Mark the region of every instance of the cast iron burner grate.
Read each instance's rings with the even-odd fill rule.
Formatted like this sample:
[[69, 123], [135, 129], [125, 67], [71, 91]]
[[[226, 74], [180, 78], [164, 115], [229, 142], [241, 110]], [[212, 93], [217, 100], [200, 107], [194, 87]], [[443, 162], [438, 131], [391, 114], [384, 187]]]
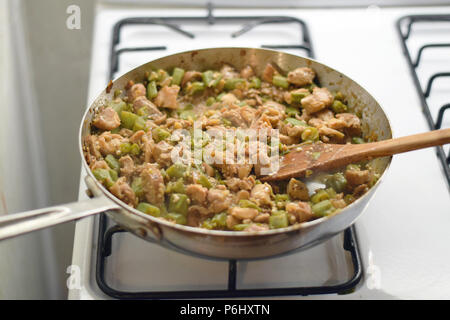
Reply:
[[[353, 267], [353, 273], [350, 279], [345, 282], [336, 285], [324, 286], [253, 289], [238, 289], [236, 285], [237, 275], [236, 260], [230, 260], [228, 270], [228, 288], [223, 290], [205, 290], [157, 291], [133, 292], [116, 290], [107, 283], [105, 275], [105, 267], [109, 256], [113, 253], [111, 249], [113, 236], [126, 231], [117, 226], [107, 227], [108, 218], [102, 213], [99, 220], [99, 229], [96, 274], [96, 280], [99, 287], [108, 296], [119, 299], [145, 299], [218, 298], [278, 296], [328, 294], [344, 294], [352, 292], [356, 288], [362, 277], [362, 268], [355, 230], [353, 226], [345, 230], [343, 245], [344, 250], [350, 253]], [[310, 57], [314, 57], [312, 45], [307, 26], [304, 21], [294, 17], [282, 16], [213, 16], [212, 7], [209, 3], [207, 16], [189, 17], [144, 17], [128, 18], [121, 20], [114, 26], [112, 43], [110, 55], [110, 71], [109, 78], [113, 80], [114, 74], [118, 71], [120, 54], [127, 52], [165, 50], [166, 46], [130, 47], [115, 49], [121, 40], [121, 30], [124, 26], [135, 25], [157, 25], [166, 27], [189, 38], [195, 38], [195, 34], [186, 31], [178, 24], [193, 22], [198, 23], [215, 24], [222, 23], [242, 25], [241, 29], [231, 34], [231, 37], [237, 37], [261, 25], [268, 24], [294, 24], [298, 27], [301, 34], [298, 45], [261, 45], [265, 48], [280, 49], [297, 49]]]
[[[444, 114], [450, 107], [450, 103], [445, 104], [439, 109], [435, 122], [434, 120], [428, 104], [428, 100], [431, 96], [433, 83], [439, 78], [450, 77], [450, 69], [435, 73], [430, 77], [426, 85], [426, 89], [423, 90], [418, 76], [417, 69], [421, 62], [422, 54], [426, 49], [427, 51], [439, 48], [450, 48], [450, 43], [427, 43], [422, 45], [417, 52], [417, 57], [415, 61], [412, 60], [411, 54], [407, 44], [407, 41], [410, 37], [413, 31], [413, 25], [419, 23], [431, 23], [450, 22], [450, 14], [446, 15], [410, 15], [402, 17], [397, 21], [397, 27], [400, 37], [403, 51], [407, 59], [408, 65], [421, 102], [423, 112], [425, 116], [430, 129], [430, 130], [441, 129]], [[449, 188], [450, 186], [450, 153], [446, 156], [443, 147], [441, 146], [436, 147], [437, 155], [443, 167], [443, 171], [448, 183]]]

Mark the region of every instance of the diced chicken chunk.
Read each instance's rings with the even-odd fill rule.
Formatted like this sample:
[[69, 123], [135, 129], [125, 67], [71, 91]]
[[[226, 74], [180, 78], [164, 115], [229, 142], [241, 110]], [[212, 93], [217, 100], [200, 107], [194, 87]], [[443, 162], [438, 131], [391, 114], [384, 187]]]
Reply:
[[177, 109], [178, 105], [177, 98], [180, 87], [176, 85], [171, 85], [173, 86], [166, 86], [159, 90], [157, 97], [155, 99], [155, 103], [158, 107], [162, 107], [172, 109]]
[[327, 88], [319, 88], [317, 87], [313, 89], [313, 93], [307, 96], [300, 101], [305, 110], [310, 114], [317, 112], [324, 109], [332, 104], [333, 100], [333, 96], [332, 95]]
[[271, 197], [272, 189], [270, 185], [266, 183], [262, 184], [258, 184], [254, 186], [251, 192], [251, 199], [253, 199], [261, 206], [267, 205], [271, 205]]
[[345, 179], [346, 177], [348, 183], [353, 186], [357, 186], [369, 182], [370, 178], [369, 171], [367, 170], [347, 169], [345, 172]]
[[135, 112], [138, 112], [140, 109], [145, 108], [146, 112], [150, 115], [162, 116], [162, 112], [149, 100], [145, 96], [142, 96], [138, 97], [134, 100], [133, 105]]
[[133, 190], [132, 189], [128, 184], [126, 181], [126, 177], [120, 177], [110, 188], [111, 193], [126, 203], [131, 206], [135, 206], [136, 204], [136, 197]]
[[129, 102], [133, 103], [135, 99], [141, 96], [146, 96], [146, 89], [144, 85], [140, 83], [139, 83], [132, 85], [130, 89], [128, 89], [127, 93], [129, 101]]
[[193, 203], [202, 205], [206, 204], [208, 189], [198, 184], [191, 184], [186, 187], [186, 193]]
[[336, 115], [336, 118], [340, 120], [344, 121], [345, 125], [346, 131], [350, 136], [360, 136], [362, 131], [361, 130], [361, 122], [359, 118], [356, 115], [348, 113], [341, 113]]
[[97, 114], [92, 123], [94, 126], [100, 129], [105, 130], [112, 130], [120, 126], [121, 123], [120, 118], [116, 111], [113, 109], [108, 107], [108, 108], [101, 109]]
[[164, 199], [165, 187], [163, 178], [160, 171], [156, 165], [147, 163], [143, 167], [141, 174], [142, 179], [143, 183], [143, 188], [145, 199], [150, 203], [154, 205], [159, 205], [163, 203]]
[[251, 208], [244, 208], [238, 207], [234, 207], [232, 208], [231, 209], [231, 215], [240, 220], [247, 219], [253, 220], [258, 214], [258, 210]]
[[243, 78], [247, 79], [253, 76], [254, 74], [253, 70], [251, 66], [248, 65], [242, 69], [240, 73], [240, 76]]
[[184, 85], [188, 82], [195, 80], [201, 80], [202, 78], [202, 73], [197, 71], [186, 71], [181, 82], [181, 86], [184, 87]]
[[309, 84], [311, 84], [315, 76], [315, 72], [310, 68], [306, 67], [302, 67], [294, 70], [288, 73], [287, 81], [291, 83], [299, 86], [303, 86]]
[[299, 201], [297, 202], [291, 202], [286, 204], [286, 209], [287, 213], [292, 215], [295, 216], [297, 221], [301, 223], [301, 222], [305, 222], [310, 220], [314, 218], [310, 205], [306, 202]]
[[126, 156], [124, 156], [119, 159], [120, 169], [120, 174], [123, 176], [130, 177], [133, 173], [135, 169], [134, 162], [132, 158], [128, 155]]
[[207, 197], [208, 203], [209, 201], [209, 208], [215, 213], [219, 213], [228, 209], [231, 203], [230, 192], [227, 190], [223, 190], [214, 188], [209, 190]]
[[268, 63], [265, 68], [263, 72], [262, 79], [267, 82], [272, 83], [273, 77], [277, 72], [275, 68], [274, 68], [272, 64]]

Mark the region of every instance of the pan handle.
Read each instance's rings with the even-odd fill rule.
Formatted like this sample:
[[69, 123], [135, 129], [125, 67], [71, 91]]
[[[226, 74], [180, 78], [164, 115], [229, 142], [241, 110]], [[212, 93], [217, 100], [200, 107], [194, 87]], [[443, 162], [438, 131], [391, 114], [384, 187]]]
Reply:
[[99, 213], [109, 210], [121, 208], [118, 205], [104, 196], [100, 196], [92, 199], [46, 208], [8, 215], [0, 217], [0, 240], [6, 239], [66, 222], [75, 220]]

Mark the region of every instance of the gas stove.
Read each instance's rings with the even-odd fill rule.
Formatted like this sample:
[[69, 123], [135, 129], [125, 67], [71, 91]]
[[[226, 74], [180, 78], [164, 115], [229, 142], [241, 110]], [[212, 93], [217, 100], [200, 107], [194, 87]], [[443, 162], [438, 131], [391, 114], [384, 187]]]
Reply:
[[[80, 282], [69, 288], [69, 299], [160, 298], [213, 298], [252, 297], [320, 299], [423, 298], [450, 298], [450, 257], [444, 253], [450, 249], [450, 213], [448, 148], [435, 148], [396, 156], [380, 187], [365, 212], [351, 228], [320, 245], [307, 250], [275, 258], [252, 261], [218, 261], [199, 258], [168, 250], [142, 240], [120, 229], [104, 215], [77, 221], [72, 265], [79, 269]], [[371, 7], [364, 9], [214, 9], [210, 6], [200, 9], [152, 9], [144, 6], [137, 9], [108, 4], [99, 4], [95, 24], [88, 103], [94, 100], [111, 78], [115, 78], [141, 64], [172, 53], [206, 47], [265, 47], [314, 58], [346, 74], [362, 85], [380, 102], [391, 122], [395, 137], [431, 130], [440, 122], [441, 127], [450, 127], [450, 121], [443, 111], [439, 122], [439, 109], [447, 110], [449, 83], [445, 75], [436, 76], [429, 97], [425, 98], [427, 80], [437, 73], [448, 73], [444, 63], [449, 60], [450, 24], [442, 13], [450, 8], [385, 8]], [[439, 20], [404, 17], [418, 13], [442, 15]], [[420, 46], [426, 44], [441, 44], [424, 48], [418, 67], [413, 66]], [[80, 199], [86, 198], [84, 181], [80, 180]]]

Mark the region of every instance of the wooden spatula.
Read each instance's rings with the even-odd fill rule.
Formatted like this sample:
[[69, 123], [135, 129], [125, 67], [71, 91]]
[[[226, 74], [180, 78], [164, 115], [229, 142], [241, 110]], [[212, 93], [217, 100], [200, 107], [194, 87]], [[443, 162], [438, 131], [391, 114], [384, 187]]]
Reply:
[[419, 149], [450, 143], [450, 129], [442, 129], [404, 137], [363, 144], [336, 144], [316, 143], [307, 145], [303, 145], [295, 148], [283, 158], [279, 169], [276, 173], [259, 178], [264, 181], [282, 180], [294, 177], [300, 177], [304, 176], [308, 173], [322, 171], [339, 168], [349, 164], [378, 157], [388, 156]]

